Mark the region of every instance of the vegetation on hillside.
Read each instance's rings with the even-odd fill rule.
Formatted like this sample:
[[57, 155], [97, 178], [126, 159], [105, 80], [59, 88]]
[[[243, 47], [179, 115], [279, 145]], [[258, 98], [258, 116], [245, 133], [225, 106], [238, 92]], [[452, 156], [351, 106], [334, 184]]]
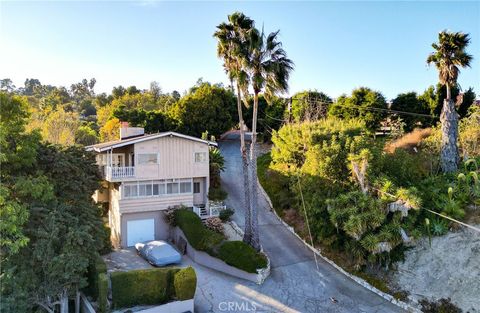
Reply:
[[1, 308], [13, 312], [31, 312], [42, 308], [48, 311], [68, 312], [69, 299], [75, 299], [78, 292], [87, 285], [86, 273], [90, 262], [95, 259], [99, 252], [108, 247], [104, 247], [106, 233], [102, 222], [100, 209], [94, 204], [91, 196], [98, 187], [100, 179], [94, 156], [80, 147], [65, 147], [43, 143], [39, 131], [27, 132], [28, 106], [26, 98], [0, 92], [2, 111], [0, 123], [0, 157], [2, 169], [1, 174], [0, 198], [2, 223], [0, 228], [1, 248]]
[[454, 175], [439, 174], [439, 153], [432, 154], [432, 149], [439, 149], [439, 136], [429, 135], [439, 131], [431, 130], [424, 136], [408, 135], [393, 142], [371, 137], [365, 124], [357, 119], [330, 118], [313, 122], [286, 124], [272, 136], [272, 152], [259, 158], [259, 179], [269, 195], [277, 212], [303, 235], [307, 236], [302, 200], [302, 195], [315, 243], [330, 251], [336, 251], [346, 256], [345, 264], [357, 268], [367, 265], [386, 265], [402, 257], [402, 252], [411, 241], [420, 236], [429, 234], [425, 227], [425, 218], [429, 219], [431, 229], [437, 234], [443, 233], [442, 226], [449, 224], [423, 209], [427, 209], [460, 219], [464, 217], [469, 205], [475, 205], [479, 200], [478, 162], [480, 155], [478, 151], [479, 136], [474, 137], [480, 130], [478, 119], [478, 110], [471, 110], [471, 114], [462, 121], [460, 138], [466, 143], [461, 145], [463, 153], [474, 159], [464, 163], [460, 172]]

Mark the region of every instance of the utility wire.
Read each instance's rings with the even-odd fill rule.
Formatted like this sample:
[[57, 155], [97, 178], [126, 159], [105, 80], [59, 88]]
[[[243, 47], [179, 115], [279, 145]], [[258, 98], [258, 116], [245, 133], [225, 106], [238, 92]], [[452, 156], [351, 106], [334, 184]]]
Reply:
[[[315, 248], [314, 246], [313, 239], [311, 231], [308, 217], [307, 213], [304, 199], [300, 181], [300, 177], [297, 171], [297, 182], [300, 193], [303, 209], [304, 210], [305, 218], [307, 224], [308, 234], [309, 232], [310, 242], [312, 247]], [[316, 263], [317, 272], [319, 272], [319, 267], [317, 257], [317, 255], [314, 251], [313, 255], [314, 254], [315, 263]]]
[[[420, 207], [420, 209], [423, 209], [429, 212], [439, 216], [447, 219], [454, 222], [469, 228], [480, 233], [480, 229], [476, 227], [465, 223], [450, 217], [437, 212], [431, 210], [426, 208]], [[384, 194], [397, 199], [397, 200], [400, 199], [396, 196], [387, 192], [374, 188], [371, 188], [376, 191]]]

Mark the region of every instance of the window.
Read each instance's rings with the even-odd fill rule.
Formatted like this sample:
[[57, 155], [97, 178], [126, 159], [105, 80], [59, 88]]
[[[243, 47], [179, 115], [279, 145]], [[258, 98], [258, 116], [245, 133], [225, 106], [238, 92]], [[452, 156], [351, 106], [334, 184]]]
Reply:
[[147, 183], [142, 183], [138, 185], [138, 195], [141, 197], [151, 196], [152, 194], [152, 186], [151, 182]]
[[200, 193], [200, 182], [194, 182], [194, 193]]
[[158, 155], [155, 153], [150, 153], [148, 154], [138, 154], [137, 157], [137, 163], [140, 164], [157, 164], [158, 162]]
[[178, 183], [167, 183], [167, 194], [177, 194], [179, 192], [179, 188]]
[[123, 186], [124, 194], [123, 196], [126, 198], [136, 197], [138, 194], [137, 190], [137, 186], [136, 184], [132, 185], [134, 184], [130, 185], [125, 185]]
[[206, 152], [195, 152], [195, 162], [198, 163], [202, 163], [206, 162], [207, 158]]
[[126, 183], [122, 185], [123, 190], [122, 197], [124, 199], [128, 198], [145, 197], [158, 197], [167, 195], [188, 194], [192, 192], [192, 179], [171, 179], [169, 180], [148, 181], [132, 182]]
[[191, 182], [181, 182], [180, 185], [180, 193], [191, 193], [192, 188], [191, 186]]

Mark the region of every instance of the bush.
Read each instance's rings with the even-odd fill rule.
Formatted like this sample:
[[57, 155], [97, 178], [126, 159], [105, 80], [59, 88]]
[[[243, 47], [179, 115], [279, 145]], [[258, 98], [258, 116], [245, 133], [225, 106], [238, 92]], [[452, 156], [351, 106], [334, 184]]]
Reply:
[[137, 305], [149, 305], [166, 303], [174, 297], [173, 280], [174, 274], [180, 270], [177, 268], [156, 268], [158, 269], [134, 270], [126, 272], [112, 272], [111, 275], [112, 300], [114, 309], [130, 307]]
[[95, 299], [97, 299], [99, 295], [99, 290], [98, 288], [99, 284], [98, 279], [99, 281], [99, 275], [102, 274], [106, 274], [107, 272], [107, 267], [102, 257], [98, 256], [90, 263], [88, 270], [87, 278], [88, 280], [88, 286], [87, 293], [93, 297]]
[[223, 234], [224, 227], [223, 226], [222, 220], [218, 217], [211, 217], [204, 220], [204, 222], [205, 226], [209, 229], [212, 230], [217, 233]]
[[108, 280], [107, 275], [106, 273], [102, 273], [98, 275], [98, 280], [97, 284], [98, 284], [97, 288], [98, 292], [98, 296], [97, 300], [99, 312], [103, 313], [107, 312], [108, 304], [108, 298], [107, 300], [108, 292]]
[[192, 267], [188, 267], [177, 272], [174, 276], [174, 284], [176, 299], [179, 300], [184, 300], [193, 299], [195, 294], [196, 287], [197, 281], [196, 273]]
[[208, 196], [209, 200], [216, 201], [222, 201], [226, 199], [228, 195], [228, 193], [220, 187], [216, 188], [212, 187], [209, 188]]
[[193, 212], [187, 209], [180, 209], [175, 211], [175, 223], [181, 228], [185, 235], [188, 241], [195, 249], [203, 251], [210, 253], [223, 241], [224, 237], [221, 235], [213, 231], [206, 228], [203, 224], [200, 218]]
[[187, 209], [180, 209], [175, 212], [175, 219], [177, 224], [182, 230], [191, 246], [198, 250], [207, 252], [211, 256], [219, 258], [230, 265], [251, 273], [256, 273], [256, 269], [265, 267], [267, 263], [265, 256], [257, 252], [247, 244], [241, 241], [225, 241], [223, 236], [205, 227], [199, 217], [193, 212]]
[[427, 313], [462, 313], [462, 310], [452, 303], [450, 298], [443, 298], [437, 301], [420, 300], [420, 303], [422, 307], [422, 312]]
[[111, 252], [112, 250], [112, 246], [110, 238], [111, 238], [111, 228], [104, 224], [102, 228], [103, 233], [102, 234], [102, 243], [103, 245], [99, 252], [103, 255]]
[[226, 262], [228, 264], [235, 267], [250, 273], [256, 273], [256, 269], [265, 268], [267, 265], [267, 260], [265, 256], [255, 251], [252, 247], [245, 243], [241, 241], [230, 241], [223, 243], [219, 250], [219, 258]]
[[234, 210], [227, 208], [227, 209], [220, 211], [219, 217], [221, 221], [225, 222], [230, 221], [231, 216], [235, 213]]

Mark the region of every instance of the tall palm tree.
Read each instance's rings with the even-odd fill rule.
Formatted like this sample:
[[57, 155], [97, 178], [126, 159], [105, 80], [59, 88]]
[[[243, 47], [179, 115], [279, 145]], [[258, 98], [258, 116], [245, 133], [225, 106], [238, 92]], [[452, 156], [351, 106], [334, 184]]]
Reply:
[[217, 26], [217, 30], [213, 36], [218, 39], [217, 52], [218, 57], [222, 58], [224, 62], [224, 68], [228, 75], [232, 85], [236, 84], [237, 98], [237, 106], [239, 121], [242, 163], [244, 192], [245, 220], [245, 233], [244, 242], [251, 242], [250, 236], [251, 232], [251, 214], [249, 181], [248, 177], [249, 173], [248, 168], [249, 168], [247, 152], [245, 141], [245, 124], [243, 119], [242, 104], [242, 93], [248, 94], [248, 76], [244, 69], [244, 59], [248, 53], [249, 44], [247, 43], [248, 35], [254, 25], [254, 21], [240, 12], [236, 12], [228, 16], [228, 23], [222, 23]]
[[248, 34], [249, 51], [247, 57], [243, 59], [245, 67], [249, 76], [254, 97], [252, 127], [252, 139], [250, 149], [250, 182], [251, 198], [250, 196], [252, 214], [251, 221], [251, 231], [249, 244], [257, 250], [260, 249], [258, 222], [257, 194], [258, 190], [257, 181], [257, 158], [255, 144], [256, 146], [257, 133], [258, 99], [259, 93], [263, 91], [267, 101], [270, 102], [275, 94], [288, 91], [288, 81], [290, 73], [293, 69], [293, 62], [289, 59], [278, 38], [279, 31], [271, 33], [267, 36], [254, 27]]
[[461, 32], [457, 32], [441, 31], [438, 36], [439, 42], [431, 44], [435, 51], [428, 56], [427, 61], [429, 65], [434, 63], [439, 72], [439, 80], [441, 84], [446, 86], [447, 94], [444, 100], [441, 116], [442, 141], [441, 150], [441, 166], [443, 171], [447, 173], [455, 171], [457, 168], [459, 157], [457, 144], [458, 136], [458, 115], [455, 109], [455, 104], [451, 97], [451, 88], [457, 86], [457, 79], [460, 71], [458, 67], [470, 67], [472, 56], [466, 53], [465, 50], [470, 41], [469, 35]]

